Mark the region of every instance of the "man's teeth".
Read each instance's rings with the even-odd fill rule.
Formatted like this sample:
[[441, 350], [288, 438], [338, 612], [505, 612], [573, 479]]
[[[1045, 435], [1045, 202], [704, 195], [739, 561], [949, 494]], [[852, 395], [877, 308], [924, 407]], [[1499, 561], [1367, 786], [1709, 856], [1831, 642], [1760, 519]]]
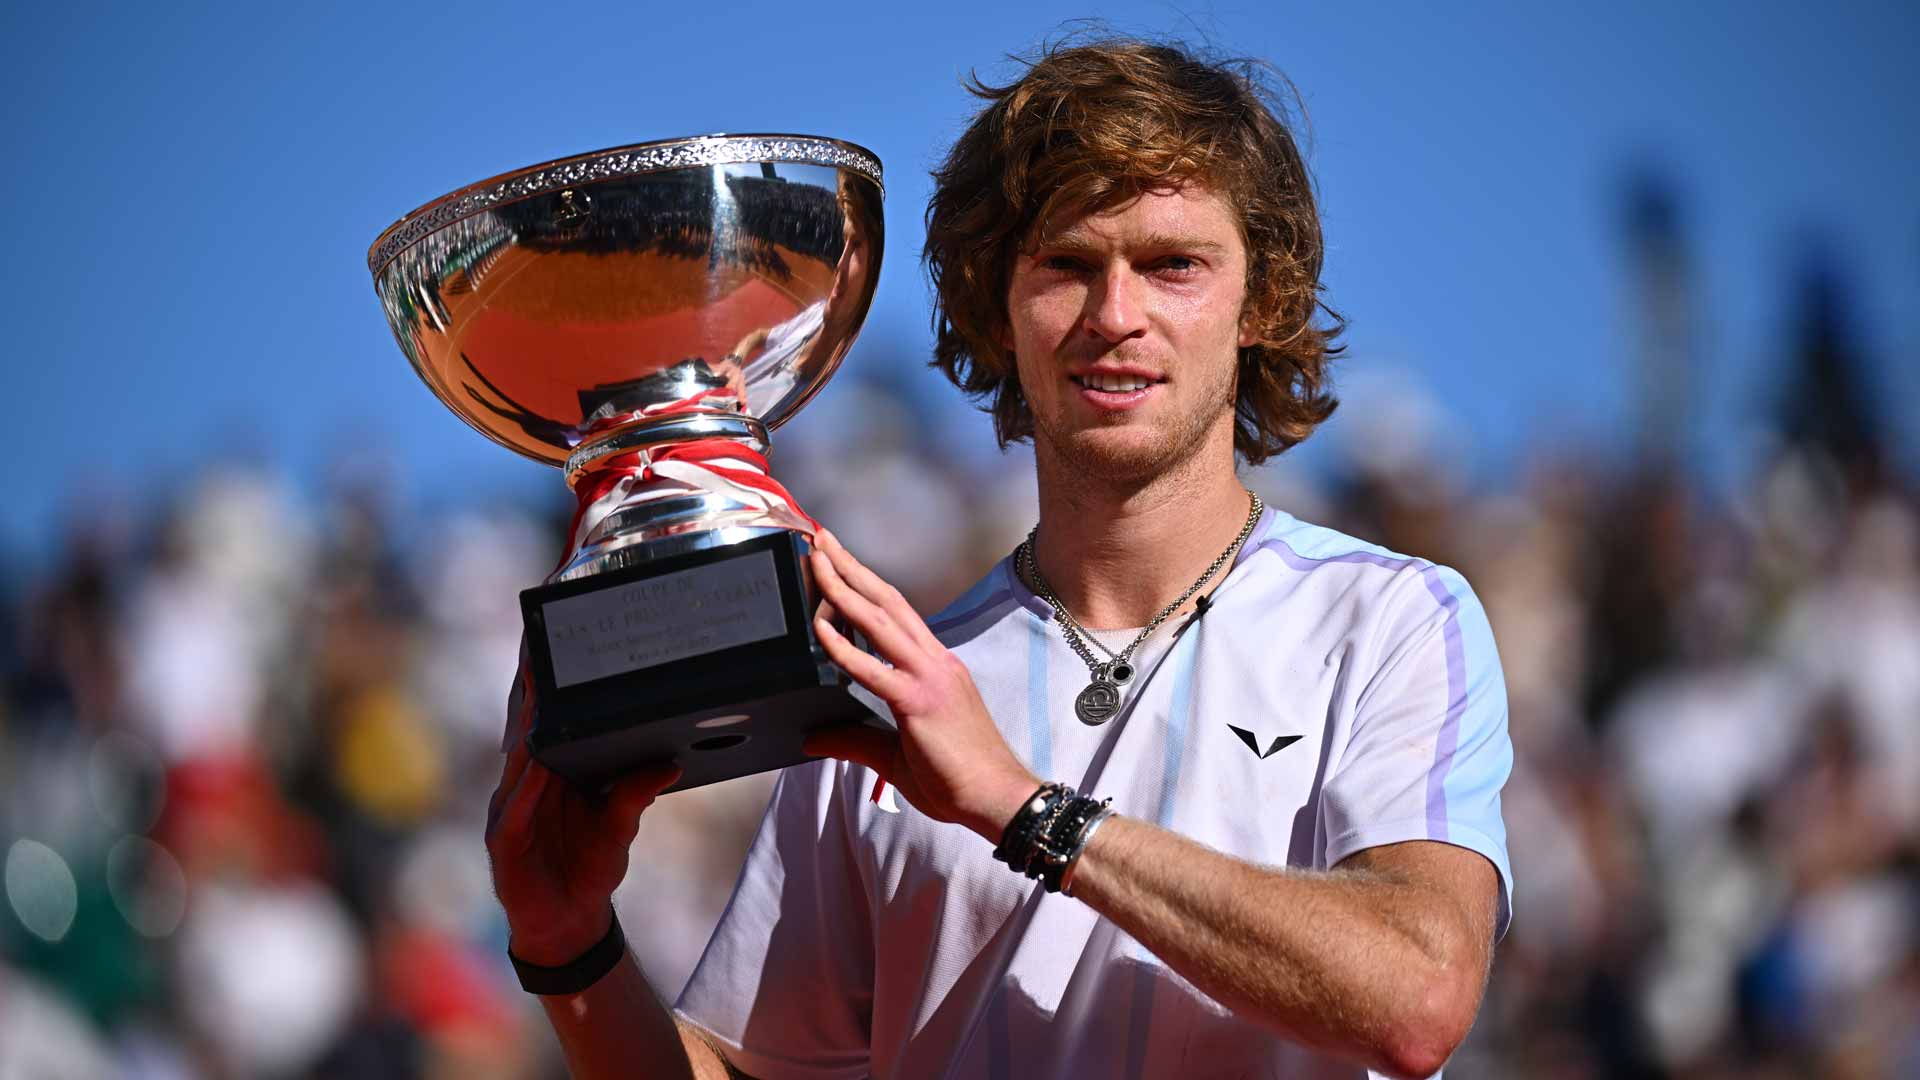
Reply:
[[1102, 373], [1089, 373], [1075, 378], [1081, 385], [1094, 389], [1107, 392], [1130, 392], [1143, 389], [1150, 385], [1150, 380], [1136, 376], [1121, 375]]

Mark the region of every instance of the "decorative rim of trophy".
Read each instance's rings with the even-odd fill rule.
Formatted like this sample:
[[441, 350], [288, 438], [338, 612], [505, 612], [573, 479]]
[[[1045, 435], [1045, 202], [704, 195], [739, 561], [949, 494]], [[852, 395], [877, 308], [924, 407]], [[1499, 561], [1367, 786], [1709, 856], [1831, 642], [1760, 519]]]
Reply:
[[765, 162], [821, 165], [851, 169], [871, 179], [884, 192], [883, 170], [877, 155], [856, 143], [826, 137], [770, 133], [733, 135], [713, 134], [645, 142], [595, 151], [529, 166], [473, 183], [427, 203], [406, 214], [381, 233], [368, 251], [368, 266], [376, 281], [389, 263], [411, 245], [448, 224], [506, 204], [600, 180], [689, 167]]

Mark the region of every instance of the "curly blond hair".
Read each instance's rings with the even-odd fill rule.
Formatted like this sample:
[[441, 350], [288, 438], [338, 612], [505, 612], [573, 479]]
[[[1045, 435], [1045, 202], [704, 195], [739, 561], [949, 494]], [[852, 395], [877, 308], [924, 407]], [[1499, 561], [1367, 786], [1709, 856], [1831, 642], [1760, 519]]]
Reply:
[[1322, 236], [1312, 185], [1298, 147], [1265, 85], [1271, 70], [1256, 62], [1207, 60], [1182, 46], [1120, 39], [1045, 46], [1017, 81], [996, 87], [973, 75], [967, 88], [987, 102], [933, 175], [923, 262], [935, 295], [935, 366], [993, 416], [1000, 444], [1031, 437], [1034, 426], [1009, 351], [1001, 344], [1013, 257], [1057, 224], [1124, 205], [1143, 194], [1196, 182], [1223, 194], [1235, 210], [1249, 259], [1244, 319], [1258, 340], [1239, 351], [1234, 449], [1255, 465], [1305, 439], [1338, 404], [1326, 388], [1330, 361], [1344, 348], [1334, 342], [1345, 323], [1321, 298]]

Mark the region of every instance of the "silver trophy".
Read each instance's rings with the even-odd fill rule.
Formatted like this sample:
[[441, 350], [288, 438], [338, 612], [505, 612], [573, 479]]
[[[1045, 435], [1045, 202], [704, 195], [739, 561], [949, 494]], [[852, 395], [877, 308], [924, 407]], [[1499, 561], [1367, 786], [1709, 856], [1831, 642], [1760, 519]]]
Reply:
[[787, 134], [682, 138], [606, 150], [515, 171], [458, 190], [411, 212], [381, 234], [368, 255], [376, 289], [399, 346], [432, 392], [466, 422], [505, 447], [562, 469], [579, 502], [564, 560], [544, 584], [521, 593], [528, 654], [541, 706], [528, 740], [537, 758], [582, 786], [597, 786], [639, 764], [673, 760], [685, 770], [678, 789], [799, 762], [804, 734], [821, 726], [872, 720], [812, 634], [815, 597], [806, 560], [813, 524], [766, 469], [769, 434], [819, 392], [845, 355], [872, 303], [883, 246], [881, 165], [871, 152], [839, 140]]

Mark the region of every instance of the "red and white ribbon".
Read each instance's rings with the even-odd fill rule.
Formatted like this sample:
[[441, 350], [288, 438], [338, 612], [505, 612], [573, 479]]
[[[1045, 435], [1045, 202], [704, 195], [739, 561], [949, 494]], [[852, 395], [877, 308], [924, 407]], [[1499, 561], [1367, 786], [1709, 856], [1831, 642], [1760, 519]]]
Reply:
[[[786, 488], [770, 476], [765, 456], [733, 439], [713, 438], [615, 454], [594, 462], [575, 486], [577, 505], [561, 566], [572, 560], [597, 526], [620, 506], [708, 491], [766, 512], [788, 526], [811, 536], [819, 525], [799, 507]], [[736, 386], [708, 388], [683, 399], [652, 405], [616, 418], [604, 418], [594, 426], [602, 430], [641, 419], [692, 413], [738, 414], [744, 403]]]
[[732, 439], [708, 439], [613, 455], [596, 463], [576, 487], [578, 506], [569, 531], [567, 559], [571, 560], [599, 524], [621, 506], [707, 491], [764, 511], [788, 526], [811, 536], [819, 525], [801, 510], [789, 492], [769, 474], [765, 456]]

